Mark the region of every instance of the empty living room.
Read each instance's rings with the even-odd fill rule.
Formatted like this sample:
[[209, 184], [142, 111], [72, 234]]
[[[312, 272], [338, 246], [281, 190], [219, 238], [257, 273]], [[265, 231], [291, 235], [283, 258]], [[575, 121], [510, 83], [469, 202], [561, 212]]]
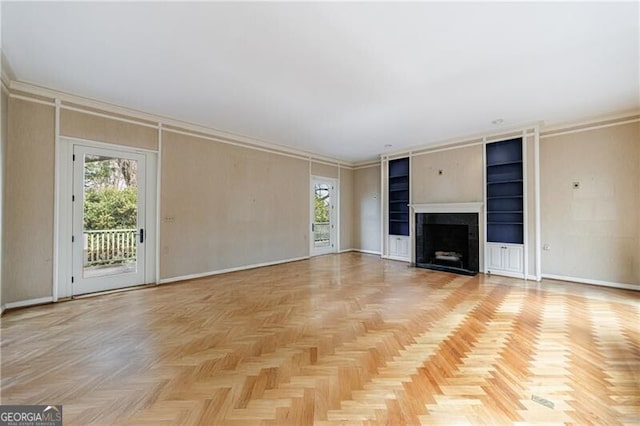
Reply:
[[0, 186], [0, 425], [281, 425], [640, 424], [640, 3], [636, 1], [582, 2], [183, 2], [1, 1]]

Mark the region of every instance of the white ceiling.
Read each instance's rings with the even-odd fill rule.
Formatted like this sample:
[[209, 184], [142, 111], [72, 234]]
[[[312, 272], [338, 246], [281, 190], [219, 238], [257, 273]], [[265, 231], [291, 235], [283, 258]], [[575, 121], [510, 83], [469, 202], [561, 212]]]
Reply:
[[74, 3], [10, 3], [2, 1], [2, 49], [14, 71], [16, 79], [107, 102], [350, 161], [375, 158], [391, 143], [393, 151], [440, 141], [497, 129], [490, 121], [503, 118], [502, 128], [538, 121], [558, 123], [639, 108], [639, 2], [609, 3]]

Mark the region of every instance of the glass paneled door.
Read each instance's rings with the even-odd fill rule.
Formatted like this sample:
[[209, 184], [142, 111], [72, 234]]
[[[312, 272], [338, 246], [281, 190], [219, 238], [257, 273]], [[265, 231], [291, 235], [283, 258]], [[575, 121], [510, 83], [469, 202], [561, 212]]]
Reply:
[[317, 177], [312, 178], [312, 201], [313, 205], [312, 212], [312, 233], [313, 237], [312, 246], [312, 255], [317, 255], [329, 253], [336, 251], [335, 237], [336, 233], [335, 220], [336, 215], [335, 204], [335, 180]]
[[73, 183], [73, 234], [72, 241], [73, 253], [72, 257], [73, 269], [72, 289], [74, 295], [110, 290], [143, 284], [145, 269], [145, 234], [145, 155], [129, 152], [75, 145], [73, 151], [74, 164]]

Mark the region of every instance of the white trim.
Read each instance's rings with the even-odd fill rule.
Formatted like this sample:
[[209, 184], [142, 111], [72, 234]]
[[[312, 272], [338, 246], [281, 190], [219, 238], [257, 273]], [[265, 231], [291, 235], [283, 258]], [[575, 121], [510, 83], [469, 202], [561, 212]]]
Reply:
[[548, 274], [542, 274], [542, 278], [564, 281], [572, 282], [591, 285], [601, 286], [614, 288], [631, 290], [640, 291], [640, 285], [635, 285], [631, 284], [621, 283], [599, 280], [590, 279], [584, 278], [572, 277], [560, 275]]
[[201, 273], [192, 274], [169, 278], [159, 280], [159, 284], [163, 284], [200, 278], [234, 272], [281, 264], [294, 262], [309, 259], [309, 256], [305, 256], [301, 257], [293, 258], [288, 259], [268, 262], [254, 264], [218, 270]]
[[356, 170], [373, 167], [378, 167], [382, 164], [380, 160], [375, 160], [377, 161], [358, 163], [356, 163], [356, 165], [351, 167], [352, 170]]
[[[480, 239], [482, 249], [480, 250], [481, 258], [478, 264], [482, 266], [482, 271], [487, 271], [487, 258], [486, 254], [487, 248], [487, 225], [488, 215], [486, 207], [482, 213], [483, 223], [481, 228], [483, 232], [482, 239]], [[483, 199], [485, 203], [487, 200], [487, 176], [486, 139], [487, 138], [483, 137], [483, 146], [482, 150], [483, 162], [482, 172], [483, 178]]]
[[341, 167], [338, 163], [337, 169], [338, 167], [338, 173], [337, 184], [334, 190], [336, 195], [336, 209], [337, 211], [335, 215], [336, 227], [335, 236], [336, 234], [336, 252], [339, 252], [341, 247], [341, 217], [342, 219], [341, 212], [341, 193], [340, 189], [341, 185], [340, 186], [341, 180]]
[[8, 85], [15, 77], [15, 73], [3, 50], [2, 50], [0, 46], [0, 72], [1, 70], [0, 78], [4, 84]]
[[59, 255], [58, 250], [60, 242], [59, 241], [60, 236], [58, 222], [59, 224], [60, 210], [60, 173], [61, 175], [60, 165], [60, 99], [56, 99], [55, 104], [54, 144], [54, 206], [53, 219], [54, 223], [53, 234], [53, 252], [52, 259], [53, 263], [52, 296], [52, 301], [57, 303], [59, 288]]
[[523, 131], [521, 138], [522, 148], [522, 164], [523, 186], [523, 274], [526, 280], [529, 272], [529, 261], [528, 230], [529, 230], [528, 223], [529, 216], [528, 213], [528, 179], [529, 175], [528, 164], [528, 146], [526, 133]]
[[597, 125], [580, 128], [569, 130], [542, 134], [540, 138], [547, 138], [559, 136], [596, 130], [610, 127], [617, 126], [634, 123], [636, 122], [640, 122], [640, 117], [632, 119]]
[[386, 245], [387, 247], [387, 233], [388, 221], [387, 200], [388, 192], [386, 183], [388, 180], [388, 168], [389, 162], [387, 157], [381, 158], [380, 177], [380, 248], [380, 252], [383, 257], [387, 252]]
[[55, 155], [58, 162], [55, 168], [55, 175], [58, 177], [56, 187], [54, 190], [56, 199], [54, 202], [57, 207], [57, 216], [54, 222], [54, 232], [57, 232], [59, 236], [65, 236], [64, 240], [58, 237], [57, 244], [57, 248], [54, 252], [54, 263], [58, 266], [57, 275], [54, 279], [57, 284], [57, 293], [54, 297], [70, 297], [72, 294], [72, 286], [71, 282], [72, 272], [72, 257], [71, 253], [72, 247], [71, 239], [66, 237], [72, 236], [72, 202], [70, 202], [73, 192], [73, 182], [72, 178], [73, 174], [73, 163], [72, 159], [74, 142], [64, 137], [60, 137], [57, 151]]
[[467, 147], [482, 144], [488, 142], [496, 142], [520, 136], [524, 131], [526, 135], [532, 134], [536, 126], [540, 126], [541, 122], [534, 122], [527, 124], [503, 129], [498, 132], [481, 132], [476, 134], [458, 138], [454, 138], [443, 141], [439, 143], [414, 147], [406, 150], [385, 154], [384, 156], [388, 158], [401, 158], [407, 156], [415, 156]]
[[411, 260], [405, 257], [401, 257], [389, 255], [385, 256], [380, 256], [384, 259], [398, 261], [409, 263], [411, 263]]
[[[310, 157], [320, 161], [326, 161], [333, 165], [342, 164], [348, 167], [354, 167], [352, 163], [320, 155], [252, 137], [203, 126], [167, 117], [147, 113], [67, 93], [27, 83], [11, 80], [9, 86], [10, 90], [14, 90], [50, 98], [59, 98], [64, 102], [95, 109], [136, 118], [154, 123], [158, 122], [166, 126], [170, 126], [205, 134], [218, 139], [222, 142], [227, 141], [249, 148], [265, 150], [277, 154], [289, 154], [306, 159]], [[179, 130], [165, 128], [165, 131], [181, 132]], [[195, 135], [201, 137], [203, 135]]]
[[124, 150], [130, 152], [145, 154], [151, 153], [152, 154], [157, 154], [157, 150], [142, 148], [137, 147], [128, 145], [122, 145], [99, 141], [85, 139], [63, 135], [60, 135], [60, 137], [70, 141], [73, 143], [80, 144], [91, 147], [107, 149], [116, 150]]
[[127, 123], [156, 129], [158, 128], [158, 124], [152, 124], [111, 115], [89, 110], [84, 110], [80, 108], [64, 105], [63, 104], [62, 109], [77, 112], [84, 114], [91, 115], [112, 120], [119, 121]]
[[[215, 142], [222, 143], [239, 147], [274, 154], [306, 161], [320, 163], [314, 157], [307, 155], [301, 155], [284, 152], [271, 149], [248, 145], [243, 143], [202, 134], [168, 128], [163, 128], [163, 132], [168, 132]], [[337, 166], [339, 163], [321, 163], [333, 166]]]
[[340, 166], [344, 167], [344, 164], [340, 162], [336, 161], [330, 161], [319, 159], [313, 156], [313, 155], [311, 156], [307, 156], [303, 157], [306, 159], [308, 158], [313, 162], [319, 164], [331, 166], [336, 167]]
[[358, 249], [355, 248], [351, 251], [367, 254], [376, 255], [381, 256], [381, 252], [377, 251], [370, 250]]
[[6, 309], [4, 304], [3, 304], [1, 305], [0, 306], [0, 316], [3, 316], [1, 315], [5, 312], [5, 308]]
[[7, 83], [5, 82], [4, 78], [0, 78], [0, 84], [1, 90], [7, 94], [8, 97], [10, 94], [9, 87]]
[[162, 123], [158, 123], [158, 146], [156, 176], [156, 236], [155, 259], [155, 283], [159, 285], [160, 279], [160, 268], [161, 246], [161, 223], [162, 219], [161, 210], [161, 184], [162, 144], [162, 136], [163, 128]]
[[535, 275], [529, 275], [524, 279], [531, 281], [535, 281], [539, 282], [540, 280], [539, 281]]
[[[415, 245], [415, 211], [412, 215], [411, 211], [411, 207], [409, 207], [409, 243], [409, 258], [411, 263], [414, 264], [416, 260]], [[413, 189], [414, 185], [412, 185], [413, 177], [413, 156], [409, 156], [409, 175], [408, 179], [409, 191], [409, 206], [413, 205]]]
[[9, 302], [4, 305], [4, 309], [7, 310], [11, 309], [24, 307], [45, 304], [53, 302], [53, 298], [50, 296], [48, 297], [38, 298], [34, 299], [30, 299], [14, 302]]
[[360, 253], [376, 255], [380, 255], [380, 252], [376, 251], [367, 250], [363, 250], [355, 248], [348, 248], [350, 249], [345, 249], [340, 251], [339, 254], [351, 252], [356, 252]]
[[469, 202], [467, 203], [438, 203], [416, 204], [410, 204], [409, 207], [413, 209], [415, 213], [482, 213], [484, 203], [480, 202]]
[[580, 121], [556, 124], [550, 124], [544, 128], [544, 137], [554, 136], [556, 132], [573, 131], [577, 131], [582, 129], [587, 130], [598, 128], [602, 125], [607, 128], [612, 124], [629, 120], [640, 121], [640, 109], [637, 109], [615, 114], [603, 115]]
[[157, 209], [159, 204], [157, 198], [159, 194], [157, 189], [158, 167], [158, 153], [145, 153], [144, 156], [146, 165], [145, 166], [145, 209], [145, 251], [144, 249], [145, 261], [144, 284], [155, 284], [157, 281], [157, 270], [158, 234], [158, 230], [157, 226], [159, 213]]
[[541, 217], [540, 194], [541, 189], [540, 182], [540, 156], [539, 129], [537, 129], [534, 138], [534, 191], [535, 215], [534, 219], [535, 223], [535, 281], [541, 281], [542, 277], [542, 271], [541, 234]]
[[407, 155], [414, 156], [418, 156], [427, 155], [435, 153], [453, 150], [466, 148], [474, 146], [482, 145], [484, 144], [483, 140], [478, 142], [473, 142], [458, 144], [450, 146], [438, 147], [432, 149], [426, 148], [419, 150], [415, 150], [408, 153]]
[[9, 93], [9, 97], [11, 98], [39, 104], [55, 107], [55, 102], [46, 101], [34, 98], [31, 98], [20, 95], [14, 94]]
[[486, 275], [491, 276], [502, 276], [519, 279], [526, 280], [525, 275], [521, 273], [510, 272], [508, 271], [497, 270], [490, 273], [484, 272], [482, 272]]

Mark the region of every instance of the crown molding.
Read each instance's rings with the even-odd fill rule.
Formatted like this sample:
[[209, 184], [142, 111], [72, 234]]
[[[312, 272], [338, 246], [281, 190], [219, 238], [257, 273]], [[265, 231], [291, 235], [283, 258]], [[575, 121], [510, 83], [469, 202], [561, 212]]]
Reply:
[[427, 144], [413, 147], [408, 149], [381, 154], [380, 158], [384, 160], [409, 156], [427, 154], [437, 151], [456, 149], [482, 144], [488, 141], [496, 141], [513, 137], [533, 135], [543, 125], [543, 121], [537, 121], [501, 128], [493, 132], [486, 131], [455, 138], [448, 139], [431, 144]]
[[9, 61], [0, 46], [0, 79], [2, 83], [8, 91], [11, 81], [15, 79], [15, 75]]
[[[10, 91], [16, 91], [52, 99], [59, 99], [65, 109], [65, 103], [74, 104], [73, 110], [83, 112], [79, 107], [84, 107], [156, 123], [168, 132], [172, 128], [193, 132], [193, 136], [197, 137], [198, 133], [210, 139], [224, 143], [231, 143], [251, 149], [259, 149], [277, 154], [283, 153], [310, 161], [319, 162], [350, 169], [354, 167], [354, 163], [322, 155], [308, 151], [296, 149], [283, 145], [247, 136], [208, 127], [164, 116], [152, 114], [81, 96], [68, 93], [26, 82], [18, 81], [11, 79], [8, 84]], [[123, 118], [114, 116], [113, 119], [123, 120]], [[96, 111], [85, 111], [90, 114]]]
[[541, 137], [545, 138], [564, 134], [573, 133], [624, 124], [631, 122], [640, 121], [640, 109], [634, 109], [621, 112], [612, 113], [574, 122], [568, 122], [558, 123], [546, 126], [541, 131]]

